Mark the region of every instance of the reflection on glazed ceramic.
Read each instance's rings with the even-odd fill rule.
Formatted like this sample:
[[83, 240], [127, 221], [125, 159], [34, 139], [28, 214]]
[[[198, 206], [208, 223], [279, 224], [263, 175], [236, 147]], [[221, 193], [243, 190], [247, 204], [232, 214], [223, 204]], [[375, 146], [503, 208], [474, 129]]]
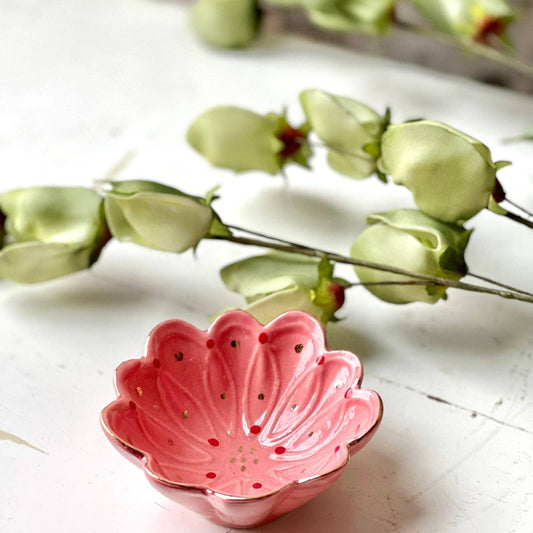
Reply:
[[263, 523], [309, 500], [334, 482], [348, 462], [349, 455], [361, 448], [377, 428], [382, 412], [380, 397], [374, 392], [360, 389], [362, 367], [356, 356], [346, 351], [327, 351], [322, 326], [311, 316], [299, 311], [289, 311], [264, 327], [243, 311], [230, 311], [218, 318], [208, 331], [202, 331], [185, 322], [174, 320], [164, 322], [154, 329], [147, 340], [145, 357], [121, 364], [115, 373], [118, 398], [102, 411], [102, 424], [111, 441], [130, 454], [142, 459], [148, 479], [168, 496], [219, 523], [234, 527], [249, 527]]

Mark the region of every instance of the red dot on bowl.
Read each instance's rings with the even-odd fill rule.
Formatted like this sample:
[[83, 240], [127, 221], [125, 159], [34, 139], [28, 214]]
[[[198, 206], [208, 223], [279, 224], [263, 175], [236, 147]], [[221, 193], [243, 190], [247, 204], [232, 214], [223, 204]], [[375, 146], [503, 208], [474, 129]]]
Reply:
[[257, 425], [253, 425], [250, 429], [250, 431], [252, 434], [256, 434], [260, 433], [261, 429], [261, 427]]
[[209, 349], [213, 348], [215, 344], [215, 343], [213, 339], [208, 339], [206, 342], [206, 347]]
[[258, 339], [261, 344], [265, 344], [268, 340], [268, 335], [264, 332], [263, 332], [259, 335]]
[[275, 453], [279, 455], [284, 454], [286, 450], [286, 448], [282, 446], [279, 446], [274, 449]]
[[325, 361], [325, 357], [323, 356], [319, 356], [316, 361], [317, 366], [318, 365], [322, 365]]
[[350, 388], [345, 392], [345, 398], [351, 398], [353, 394], [353, 390], [354, 389]]
[[206, 474], [206, 478], [213, 479], [217, 476], [216, 475], [214, 472], [209, 472], [207, 473]]
[[340, 449], [340, 447], [338, 444], [335, 448], [334, 452], [335, 451], [336, 454]]
[[157, 359], [153, 359], [152, 363], [155, 368], [159, 368], [161, 365], [161, 364], [160, 360], [156, 358]]
[[208, 438], [208, 442], [211, 446], [216, 447], [220, 444], [218, 440], [214, 438], [210, 438], [209, 440]]
[[136, 406], [135, 402], [134, 402], [130, 400], [129, 403], [129, 408], [133, 410], [137, 409], [136, 408]]
[[252, 486], [254, 489], [258, 489], [262, 487], [262, 483], [257, 482], [252, 485]]

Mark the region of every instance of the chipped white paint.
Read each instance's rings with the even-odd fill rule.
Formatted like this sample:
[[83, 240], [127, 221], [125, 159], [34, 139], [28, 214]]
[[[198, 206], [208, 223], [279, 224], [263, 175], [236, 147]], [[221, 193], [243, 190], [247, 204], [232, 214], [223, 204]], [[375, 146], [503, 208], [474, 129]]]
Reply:
[[[213, 52], [196, 43], [190, 32], [185, 10], [179, 2], [151, 0], [48, 0], [0, 0], [0, 110], [0, 167], [3, 189], [41, 184], [88, 184], [108, 176], [161, 179], [197, 195], [220, 183], [222, 199], [216, 204], [224, 220], [345, 253], [370, 212], [411, 205], [408, 191], [372, 180], [357, 182], [334, 175], [317, 156], [313, 175], [291, 167], [289, 182], [253, 173], [239, 176], [211, 168], [183, 143], [188, 121], [205, 108], [219, 103], [240, 104], [263, 112], [289, 106], [292, 118], [298, 119], [297, 92], [312, 86], [356, 97], [382, 111], [390, 104], [395, 121], [421, 116], [446, 121], [490, 144], [496, 159], [511, 159], [514, 164], [500, 173], [509, 196], [531, 208], [533, 201], [531, 150], [525, 145], [503, 145], [499, 141], [533, 125], [533, 103], [530, 98], [397, 64], [293, 39], [267, 39], [258, 48], [244, 52]], [[335, 486], [308, 505], [261, 529], [265, 532], [348, 533], [530, 531], [533, 520], [533, 401], [531, 380], [533, 310], [523, 304], [450, 291], [450, 299], [435, 306], [394, 307], [378, 302], [361, 289], [352, 289], [344, 313], [347, 319], [329, 328], [329, 346], [356, 350], [365, 364], [365, 385], [380, 391], [386, 407], [382, 427]], [[98, 425], [99, 410], [113, 398], [112, 373], [119, 361], [141, 353], [145, 336], [158, 321], [177, 316], [205, 328], [209, 316], [225, 307], [240, 305], [240, 299], [224, 289], [216, 273], [222, 265], [252, 252], [211, 241], [201, 244], [196, 255], [170, 256], [128, 245], [110, 244], [94, 270], [33, 287], [0, 283], [0, 426], [46, 449], [47, 456], [1, 440], [0, 531], [9, 532], [218, 532], [223, 530], [169, 502], [151, 488], [141, 473], [110, 447]], [[467, 258], [473, 270], [531, 290], [532, 237], [528, 230], [484, 212], [471, 223], [476, 227]], [[338, 272], [351, 278], [350, 268]]]
[[0, 441], [3, 440], [12, 442], [18, 445], [26, 446], [41, 453], [46, 454], [45, 451], [33, 445], [19, 437], [8, 432], [0, 430]]

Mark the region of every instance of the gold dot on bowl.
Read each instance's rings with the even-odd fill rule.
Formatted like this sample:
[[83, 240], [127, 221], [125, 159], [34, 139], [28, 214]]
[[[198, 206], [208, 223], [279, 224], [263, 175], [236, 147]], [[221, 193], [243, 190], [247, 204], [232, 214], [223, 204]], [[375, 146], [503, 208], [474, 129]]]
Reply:
[[240, 470], [244, 472], [246, 470], [246, 466], [242, 465]]
[[247, 458], [246, 457], [242, 457], [241, 460], [242, 463], [247, 462]]
[[182, 412], [182, 418], [184, 419], [188, 419], [189, 415], [189, 412], [186, 410]]
[[226, 395], [225, 393], [221, 393], [220, 396], [221, 399], [226, 399]]
[[258, 460], [257, 458], [253, 460], [254, 465], [255, 464], [258, 464], [259, 462], [259, 458]]
[[254, 449], [256, 448], [250, 448], [249, 452], [250, 454], [254, 454], [256, 450]]
[[139, 386], [137, 386], [136, 389], [138, 395], [140, 398], [143, 394], [143, 389]]
[[241, 445], [239, 446], [238, 447], [238, 451], [241, 452], [243, 451], [243, 446]]
[[236, 348], [240, 346], [240, 342], [237, 340], [232, 340], [230, 344], [232, 346], [230, 347]]
[[230, 459], [230, 463], [235, 463], [236, 461], [236, 457], [231, 457]]

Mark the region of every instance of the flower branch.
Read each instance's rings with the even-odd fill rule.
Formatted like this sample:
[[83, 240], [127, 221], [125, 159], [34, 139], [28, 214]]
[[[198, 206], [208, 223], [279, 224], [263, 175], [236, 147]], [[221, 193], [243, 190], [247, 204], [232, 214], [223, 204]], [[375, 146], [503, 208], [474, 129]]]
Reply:
[[[312, 25], [326, 31], [365, 34], [375, 38], [384, 35], [393, 28], [424, 36], [446, 46], [453, 46], [473, 55], [498, 63], [533, 79], [533, 67], [512, 55], [513, 48], [506, 35], [506, 29], [517, 17], [515, 12], [505, 0], [494, 0], [490, 2], [481, 2], [474, 0], [464, 0], [460, 3], [447, 0], [409, 0], [405, 2], [398, 0], [325, 0], [318, 2], [314, 0], [228, 0], [223, 3], [216, 0], [196, 0], [192, 7], [192, 25], [198, 36], [212, 46], [227, 48], [243, 48], [249, 46], [259, 35], [262, 8], [297, 8], [304, 12]], [[398, 18], [396, 6], [411, 3], [425, 21], [421, 24], [414, 24]]]
[[[508, 290], [498, 290], [451, 279], [428, 275], [409, 271], [389, 265], [360, 260], [350, 257], [286, 241], [276, 238], [271, 239], [278, 242], [250, 237], [241, 237], [233, 235], [227, 236], [213, 236], [212, 239], [223, 240], [243, 245], [254, 246], [318, 258], [327, 257], [333, 262], [352, 265], [405, 276], [421, 282], [415, 285], [432, 285], [494, 295], [502, 298], [517, 300], [533, 304], [533, 294], [507, 285]], [[413, 285], [413, 283], [383, 282], [363, 282], [359, 285]], [[485, 280], [495, 284], [500, 284], [489, 279], [484, 277]]]
[[401, 30], [423, 36], [441, 43], [445, 45], [457, 48], [477, 56], [494, 62], [516, 71], [530, 78], [533, 78], [533, 67], [517, 58], [494, 47], [469, 39], [462, 39], [421, 26], [396, 19], [394, 22], [394, 26]]

